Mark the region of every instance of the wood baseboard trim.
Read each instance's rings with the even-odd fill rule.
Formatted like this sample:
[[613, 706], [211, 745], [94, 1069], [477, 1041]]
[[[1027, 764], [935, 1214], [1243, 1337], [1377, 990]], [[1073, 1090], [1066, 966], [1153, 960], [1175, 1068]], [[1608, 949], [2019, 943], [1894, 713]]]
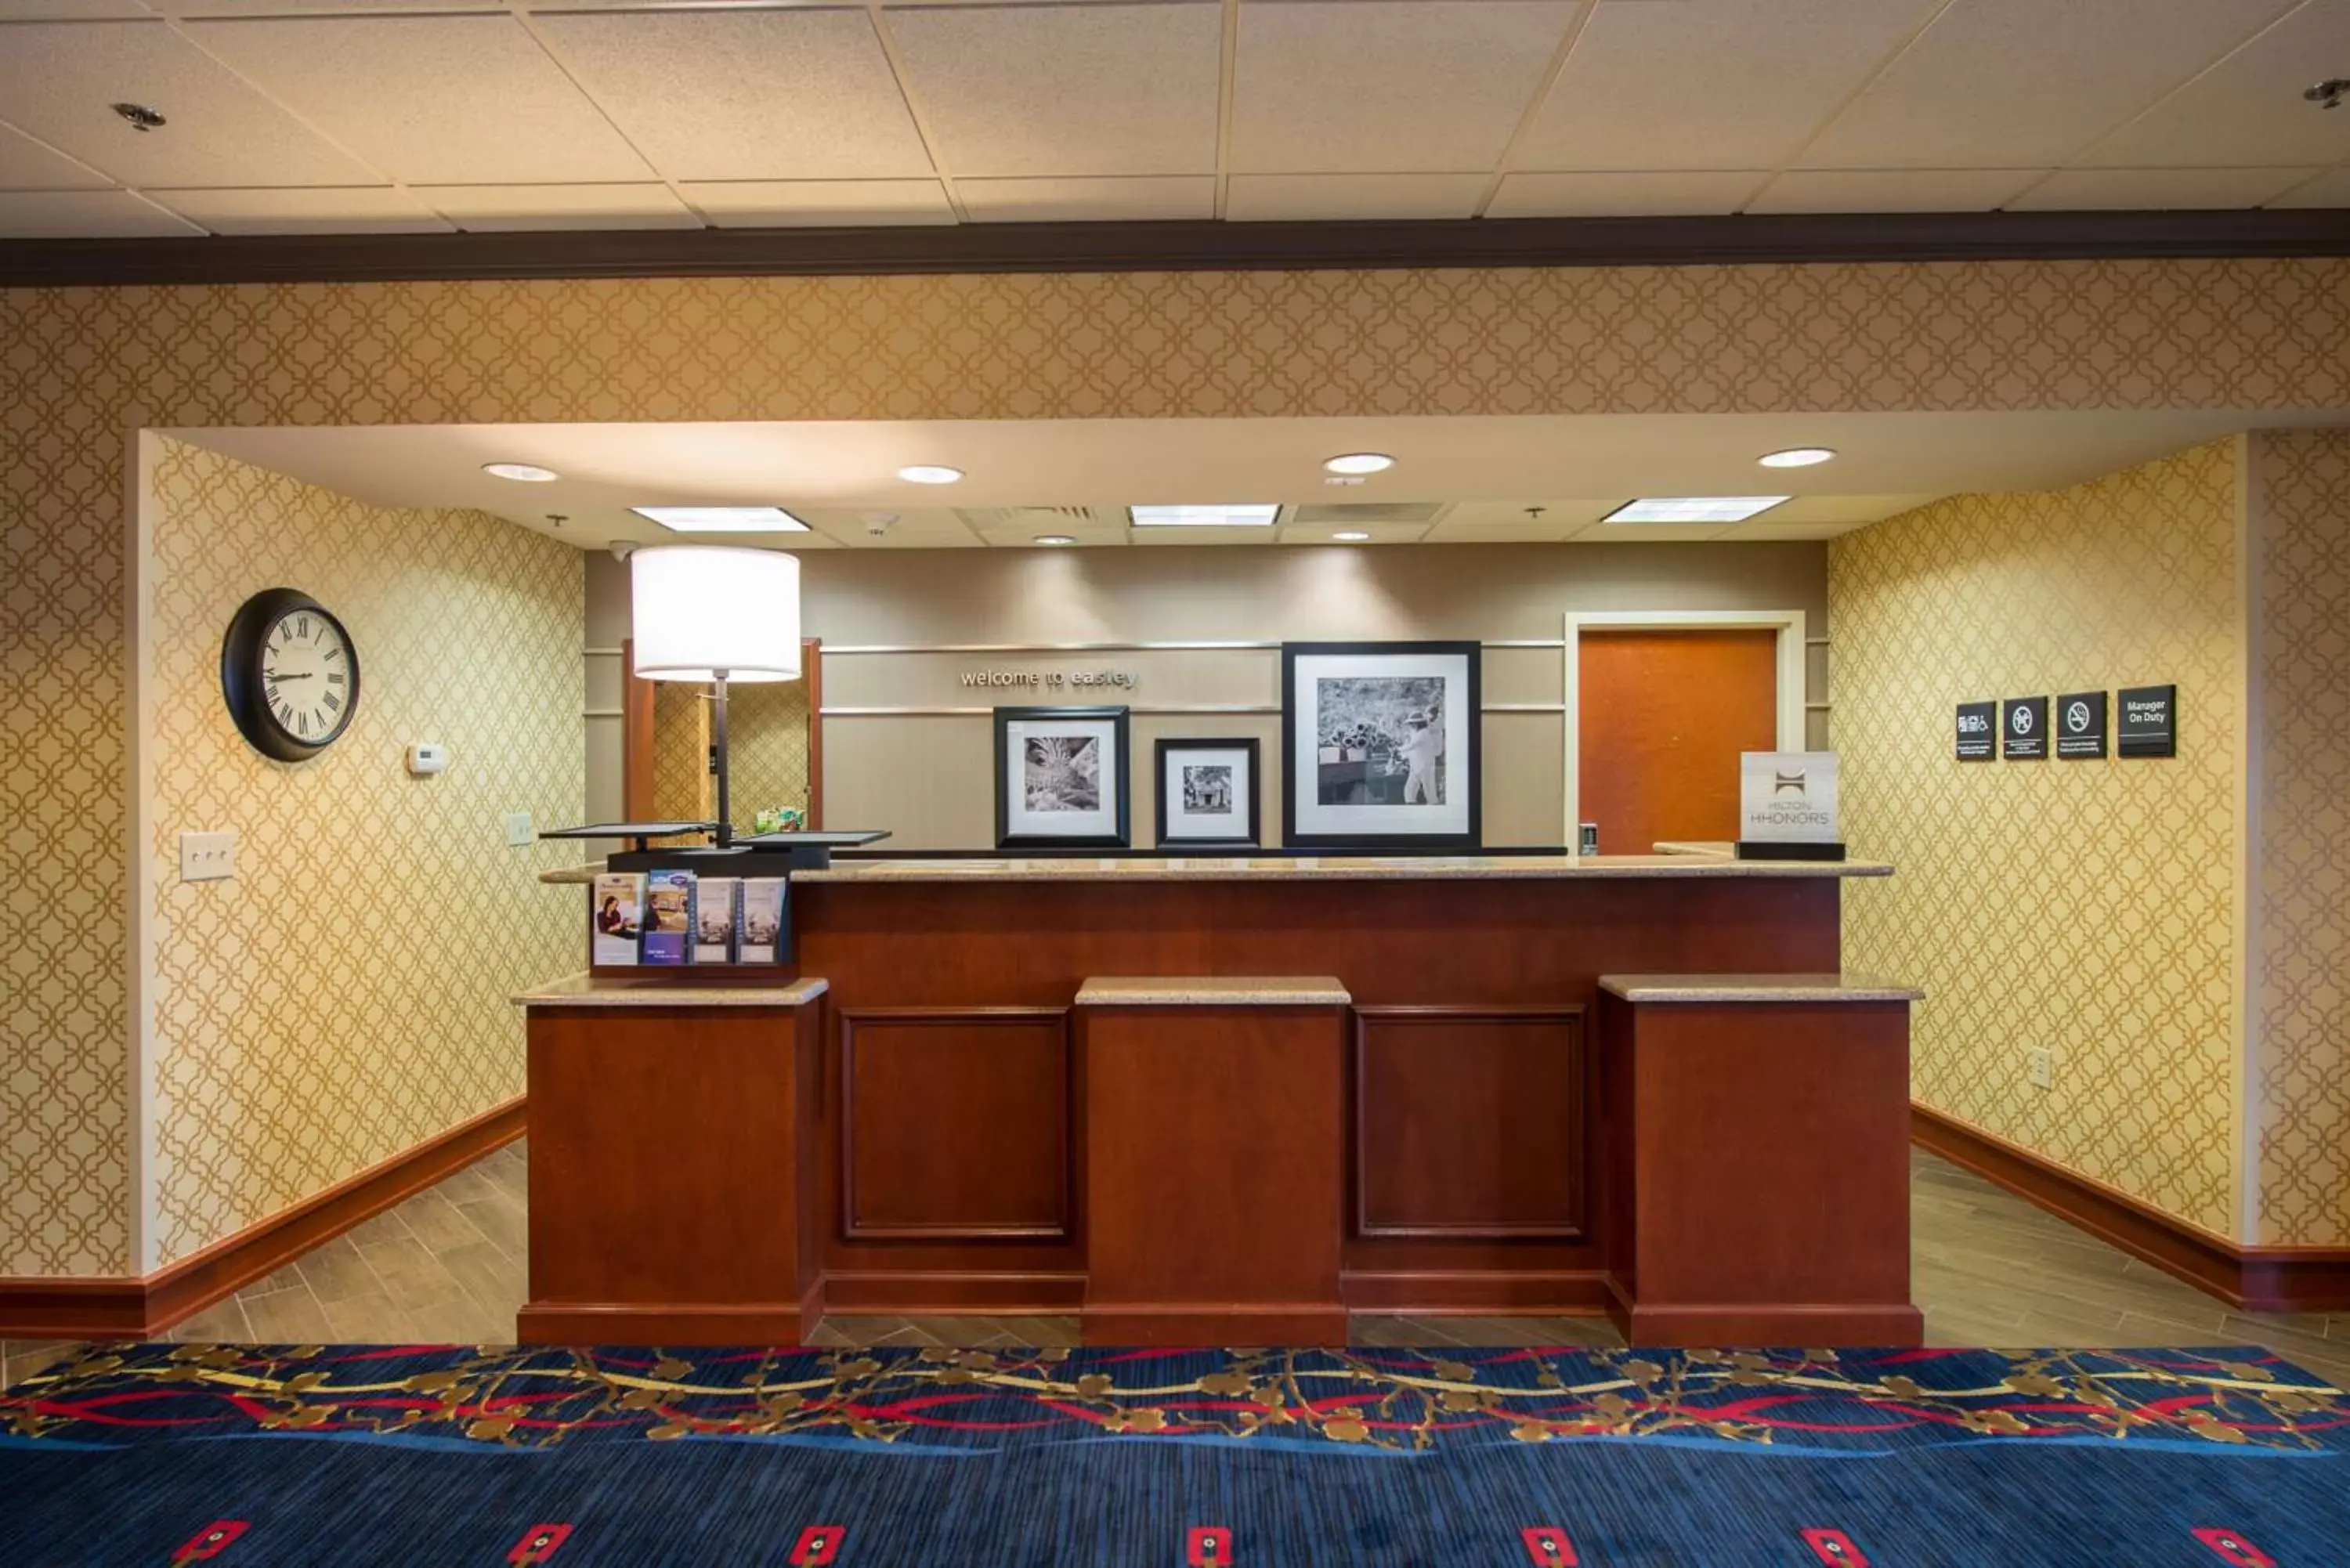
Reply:
[[1697, 1348], [1733, 1345], [1917, 1347], [1923, 1344], [1923, 1314], [1916, 1305], [1902, 1303], [1870, 1305], [1828, 1305], [1809, 1303], [1648, 1304], [1636, 1303], [1609, 1314], [1630, 1345], [1641, 1347]]
[[1151, 1303], [1086, 1307], [1081, 1316], [1081, 1339], [1087, 1345], [1186, 1346], [1258, 1345], [1342, 1346], [1347, 1343], [1348, 1315], [1342, 1305], [1320, 1303], [1215, 1305]]
[[727, 1304], [683, 1303], [625, 1303], [529, 1302], [517, 1313], [516, 1342], [528, 1345], [793, 1346], [804, 1345], [806, 1327], [814, 1326], [795, 1303]]
[[1972, 1125], [1913, 1101], [1911, 1115], [1911, 1141], [2174, 1277], [2243, 1310], [2288, 1313], [2350, 1310], [2350, 1248], [2241, 1246]]
[[1599, 1271], [1546, 1271], [1543, 1272], [1421, 1270], [1418, 1271], [1349, 1271], [1342, 1275], [1341, 1292], [1349, 1312], [1431, 1316], [1463, 1315], [1588, 1316], [1604, 1312], [1607, 1299], [1605, 1274]]
[[827, 1272], [812, 1294], [821, 1314], [912, 1315], [1058, 1315], [1076, 1312], [1084, 1302], [1087, 1278], [1081, 1272], [986, 1272], [875, 1271]]
[[104, 1339], [154, 1338], [179, 1322], [523, 1135], [526, 1127], [526, 1101], [518, 1096], [147, 1276], [90, 1279], [0, 1278], [0, 1337]]

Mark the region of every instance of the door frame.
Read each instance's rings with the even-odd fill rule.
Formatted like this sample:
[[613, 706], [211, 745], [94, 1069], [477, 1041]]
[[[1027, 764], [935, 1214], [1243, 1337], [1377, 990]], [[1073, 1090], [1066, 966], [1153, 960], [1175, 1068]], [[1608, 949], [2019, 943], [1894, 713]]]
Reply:
[[1568, 612], [1564, 617], [1563, 657], [1564, 770], [1564, 841], [1573, 854], [1580, 838], [1580, 638], [1586, 630], [1681, 630], [1768, 629], [1776, 633], [1776, 749], [1789, 752], [1805, 750], [1806, 730], [1807, 619], [1803, 609], [1779, 610], [1641, 610]]

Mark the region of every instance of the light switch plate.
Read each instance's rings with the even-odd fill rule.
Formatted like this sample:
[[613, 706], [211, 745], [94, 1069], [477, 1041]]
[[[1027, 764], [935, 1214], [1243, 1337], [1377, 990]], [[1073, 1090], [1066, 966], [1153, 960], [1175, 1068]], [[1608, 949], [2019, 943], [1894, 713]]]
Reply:
[[181, 876], [182, 881], [191, 882], [234, 878], [235, 875], [236, 834], [232, 831], [216, 832], [183, 832], [180, 836]]
[[510, 846], [527, 846], [535, 841], [535, 832], [531, 814], [525, 811], [508, 814], [505, 818], [505, 842]]

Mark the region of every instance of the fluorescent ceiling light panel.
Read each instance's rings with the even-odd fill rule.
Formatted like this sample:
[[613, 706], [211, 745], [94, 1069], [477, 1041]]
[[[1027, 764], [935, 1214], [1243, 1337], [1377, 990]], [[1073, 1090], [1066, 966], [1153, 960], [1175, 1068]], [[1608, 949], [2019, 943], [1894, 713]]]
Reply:
[[1745, 521], [1791, 499], [1785, 495], [1763, 496], [1712, 496], [1642, 498], [1625, 504], [1600, 520], [1609, 524], [1645, 523], [1658, 524], [1695, 523], [1731, 524]]
[[772, 505], [756, 506], [642, 506], [630, 508], [637, 514], [673, 531], [683, 533], [783, 533], [809, 531], [809, 525], [786, 511]]
[[1211, 504], [1139, 505], [1128, 508], [1130, 521], [1134, 527], [1272, 526], [1281, 508], [1275, 504]]

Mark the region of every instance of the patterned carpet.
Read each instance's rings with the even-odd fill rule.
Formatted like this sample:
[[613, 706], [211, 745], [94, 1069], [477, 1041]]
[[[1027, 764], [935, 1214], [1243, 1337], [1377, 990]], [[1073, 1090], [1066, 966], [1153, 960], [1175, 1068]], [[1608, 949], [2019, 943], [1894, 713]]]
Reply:
[[0, 1397], [0, 1563], [92, 1564], [1764, 1564], [1980, 1568], [1993, 1564], [2328, 1564], [2350, 1562], [2350, 1397], [2261, 1350], [1604, 1352], [1554, 1350], [573, 1350], [143, 1345], [97, 1347]]

